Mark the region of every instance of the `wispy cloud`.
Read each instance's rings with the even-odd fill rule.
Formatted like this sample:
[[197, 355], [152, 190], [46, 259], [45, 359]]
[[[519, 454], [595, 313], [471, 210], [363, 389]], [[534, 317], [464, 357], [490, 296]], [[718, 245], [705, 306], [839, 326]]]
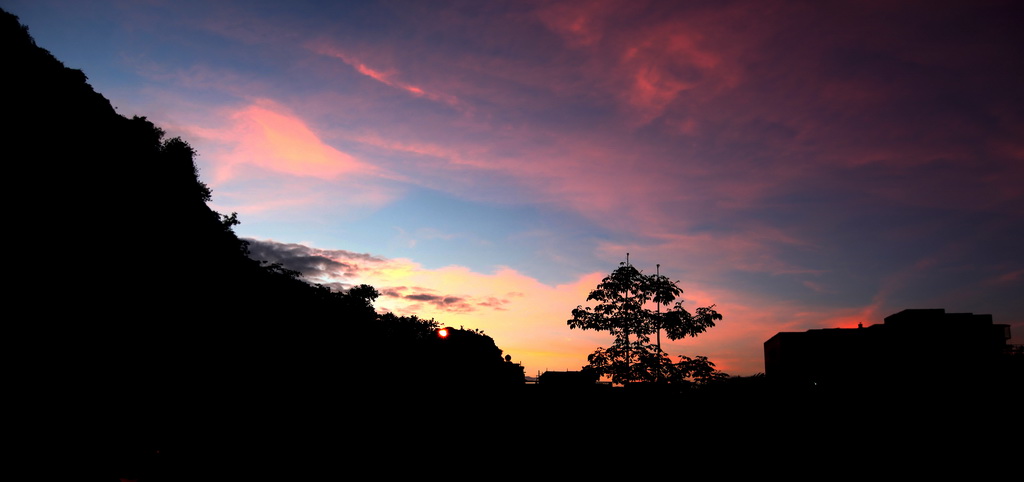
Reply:
[[458, 100], [455, 96], [438, 92], [429, 91], [398, 79], [402, 76], [392, 68], [385, 71], [372, 68], [352, 55], [346, 53], [340, 49], [332, 46], [322, 40], [308, 44], [308, 48], [313, 52], [340, 60], [353, 68], [359, 73], [380, 83], [418, 97], [422, 97], [451, 105], [458, 105]]

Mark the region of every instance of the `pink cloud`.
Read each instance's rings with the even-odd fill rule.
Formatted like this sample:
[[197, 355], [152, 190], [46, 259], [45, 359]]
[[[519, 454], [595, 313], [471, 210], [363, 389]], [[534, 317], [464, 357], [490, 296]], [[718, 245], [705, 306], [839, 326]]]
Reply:
[[231, 179], [244, 166], [256, 167], [283, 175], [334, 180], [348, 176], [376, 176], [381, 173], [376, 167], [325, 143], [305, 120], [292, 113], [285, 107], [271, 100], [260, 99], [240, 108], [229, 108], [218, 111], [212, 116], [177, 127], [200, 138], [199, 142], [210, 145], [212, 152], [202, 152], [202, 156], [213, 163], [214, 170], [212, 178], [205, 179], [215, 184]]
[[600, 85], [622, 102], [623, 106], [637, 116], [632, 122], [643, 126], [658, 117], [684, 92], [698, 88], [702, 97], [736, 86], [739, 70], [731, 62], [726, 62], [721, 43], [715, 43], [714, 33], [707, 26], [720, 24], [722, 12], [695, 9], [691, 11], [666, 13], [637, 2], [606, 1], [582, 3], [560, 3], [539, 9], [537, 15], [542, 23], [565, 39], [569, 47], [586, 53], [585, 67], [594, 79], [605, 79]]
[[354, 157], [324, 143], [312, 129], [301, 119], [284, 111], [279, 106], [265, 102], [258, 102], [234, 113], [231, 117], [232, 125], [230, 134], [237, 143], [236, 150], [222, 159], [230, 164], [249, 163], [271, 170], [295, 176], [305, 176], [331, 179], [348, 174], [369, 174], [375, 172], [372, 166], [361, 162]]
[[372, 68], [352, 55], [347, 53], [325, 41], [307, 43], [307, 48], [318, 54], [338, 59], [352, 67], [358, 72], [383, 84], [409, 93], [415, 96], [454, 105], [458, 105], [458, 99], [454, 96], [438, 92], [428, 92], [417, 86], [398, 80], [402, 76], [393, 69], [383, 71]]
[[398, 194], [395, 187], [380, 181], [394, 177], [378, 167], [326, 143], [308, 122], [280, 104], [266, 99], [260, 99], [241, 107], [223, 108], [190, 118], [188, 123], [175, 125], [173, 130], [182, 131], [199, 152], [197, 163], [201, 166], [203, 180], [214, 189], [213, 208], [225, 212], [238, 212], [248, 221], [283, 215], [293, 220], [308, 215], [308, 208], [315, 206], [322, 212], [358, 211], [378, 207], [393, 201]]

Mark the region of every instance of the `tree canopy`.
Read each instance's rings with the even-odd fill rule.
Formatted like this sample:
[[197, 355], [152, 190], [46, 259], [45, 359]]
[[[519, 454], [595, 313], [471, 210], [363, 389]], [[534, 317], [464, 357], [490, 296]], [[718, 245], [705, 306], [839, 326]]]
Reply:
[[[696, 336], [715, 326], [715, 322], [723, 318], [713, 306], [699, 307], [692, 314], [682, 306], [683, 302], [679, 297], [683, 292], [677, 283], [660, 274], [646, 275], [629, 263], [628, 259], [601, 281], [586, 300], [598, 302], [593, 306], [577, 306], [567, 324], [573, 329], [607, 331], [616, 339], [610, 348], [599, 348], [588, 357], [589, 367], [604, 376], [610, 376], [615, 383], [647, 382], [678, 383], [689, 380], [704, 382], [723, 376], [706, 357], [681, 357], [679, 362], [673, 363], [662, 349], [660, 340], [662, 331], [671, 341]], [[651, 302], [657, 306], [652, 310]]]

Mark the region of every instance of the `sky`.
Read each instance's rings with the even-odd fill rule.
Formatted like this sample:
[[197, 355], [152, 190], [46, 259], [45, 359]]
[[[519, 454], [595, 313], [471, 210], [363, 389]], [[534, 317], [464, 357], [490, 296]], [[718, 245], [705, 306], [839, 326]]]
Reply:
[[881, 324], [884, 317], [910, 307], [990, 314], [996, 323], [1011, 324], [1012, 343], [1024, 344], [1024, 31], [1024, 4], [1018, 1], [533, 1], [128, 1], [0, 0], [0, 7], [18, 16], [40, 46], [77, 70], [125, 116], [141, 115], [195, 147], [201, 178], [213, 191], [212, 209], [238, 215], [237, 235], [250, 240], [253, 254], [298, 270], [309, 280], [339, 289], [366, 282], [381, 291], [376, 309], [434, 319], [444, 325], [482, 330], [531, 376], [547, 370], [579, 370], [589, 353], [614, 341], [607, 333], [569, 329], [566, 322], [600, 280], [627, 259], [646, 274], [661, 273], [679, 282], [687, 310], [714, 305], [724, 318], [701, 336], [662, 344], [669, 355], [705, 356], [731, 376], [764, 373], [763, 343], [777, 332]]

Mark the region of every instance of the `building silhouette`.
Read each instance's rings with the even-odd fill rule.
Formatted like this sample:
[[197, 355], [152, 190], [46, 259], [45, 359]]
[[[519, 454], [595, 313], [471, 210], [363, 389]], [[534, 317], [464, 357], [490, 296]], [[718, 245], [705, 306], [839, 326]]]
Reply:
[[805, 332], [780, 332], [764, 343], [765, 375], [774, 385], [826, 389], [873, 389], [981, 387], [1003, 382], [1010, 373], [1008, 360], [1010, 332], [1009, 325], [993, 323], [991, 314], [947, 313], [942, 309], [908, 309], [886, 317], [883, 324], [854, 328], [813, 329]]

